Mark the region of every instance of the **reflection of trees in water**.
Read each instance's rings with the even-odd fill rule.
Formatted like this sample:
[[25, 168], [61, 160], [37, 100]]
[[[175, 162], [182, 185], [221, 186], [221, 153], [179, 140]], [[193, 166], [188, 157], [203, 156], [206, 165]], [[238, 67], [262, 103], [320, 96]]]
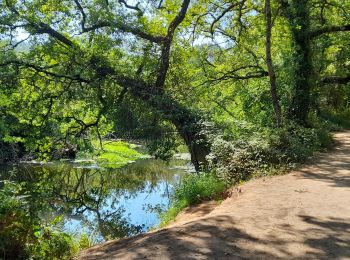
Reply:
[[[59, 164], [43, 166], [25, 166], [13, 168], [10, 178], [14, 181], [22, 183], [26, 194], [30, 195], [29, 203], [34, 203], [37, 210], [39, 204], [43, 210], [42, 214], [48, 215], [47, 211], [50, 207], [52, 212], [68, 216], [69, 218], [78, 219], [92, 229], [98, 229], [101, 236], [105, 239], [118, 238], [137, 234], [142, 231], [144, 227], [135, 225], [129, 223], [128, 218], [124, 216], [125, 209], [121, 207], [119, 202], [121, 198], [129, 198], [136, 197], [139, 192], [147, 193], [160, 192], [169, 197], [169, 185], [172, 186], [177, 181], [173, 173], [169, 170], [169, 166], [162, 162], [154, 160], [143, 160], [118, 170], [104, 169], [73, 168], [70, 164]], [[160, 181], [164, 183], [166, 187], [164, 191], [158, 191]]]
[[[67, 207], [64, 213], [84, 218], [85, 222], [89, 223], [93, 227], [95, 222], [103, 239], [108, 239], [128, 236], [137, 234], [143, 229], [141, 227], [129, 224], [127, 219], [123, 217], [124, 209], [120, 207], [116, 207], [118, 204], [118, 199], [126, 193], [127, 188], [119, 186], [120, 182], [129, 187], [133, 187], [135, 192], [138, 189], [143, 189], [143, 183], [131, 178], [118, 178], [120, 174], [112, 174], [106, 171], [85, 169], [70, 169], [61, 178], [59, 188], [54, 190], [54, 196], [58, 196], [63, 204]], [[92, 212], [96, 218], [89, 220], [88, 216], [91, 216]], [[115, 188], [113, 184], [119, 184]], [[84, 213], [90, 213], [88, 215]]]

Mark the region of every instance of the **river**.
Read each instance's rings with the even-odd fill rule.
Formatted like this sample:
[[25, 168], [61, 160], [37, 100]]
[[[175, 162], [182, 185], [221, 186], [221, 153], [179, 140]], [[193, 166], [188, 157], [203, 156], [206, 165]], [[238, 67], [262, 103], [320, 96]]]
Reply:
[[20, 185], [23, 191], [20, 199], [24, 199], [29, 204], [40, 210], [40, 218], [46, 223], [75, 236], [86, 235], [97, 244], [108, 239], [130, 236], [147, 231], [160, 223], [159, 213], [166, 210], [169, 205], [169, 200], [174, 187], [191, 169], [187, 160], [173, 160], [168, 163], [153, 159], [142, 159], [118, 169], [111, 169], [101, 168], [96, 165], [82, 162], [56, 162], [44, 164], [17, 164], [0, 168], [0, 178]]

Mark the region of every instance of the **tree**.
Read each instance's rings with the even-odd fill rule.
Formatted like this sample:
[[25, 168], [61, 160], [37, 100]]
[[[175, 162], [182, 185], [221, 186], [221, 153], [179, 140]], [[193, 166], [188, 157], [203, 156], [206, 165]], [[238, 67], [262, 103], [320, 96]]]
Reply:
[[[1, 5], [5, 11], [1, 18], [2, 29], [12, 35], [20, 28], [26, 30], [31, 36], [33, 42], [37, 47], [31, 51], [33, 61], [20, 57], [3, 61], [1, 66], [16, 66], [18, 70], [31, 71], [38, 77], [61, 82], [63, 91], [59, 95], [64, 95], [68, 88], [77, 87], [89, 88], [97, 98], [100, 104], [94, 121], [87, 123], [77, 118], [72, 117], [81, 127], [81, 133], [90, 127], [96, 126], [105, 114], [107, 109], [113, 106], [106, 96], [106, 89], [111, 87], [120, 88], [120, 100], [127, 93], [134, 98], [141, 100], [154, 109], [160, 112], [165, 120], [172, 122], [188, 147], [191, 154], [192, 161], [197, 169], [206, 162], [205, 156], [209, 153], [209, 143], [201, 132], [201, 124], [202, 116], [180, 104], [165, 91], [166, 80], [170, 62], [172, 43], [178, 27], [184, 20], [190, 4], [189, 0], [183, 0], [177, 12], [178, 4], [166, 4], [152, 5], [148, 10], [146, 2], [132, 6], [121, 0], [117, 4], [100, 1], [94, 4], [75, 0], [74, 4], [64, 5], [58, 1], [54, 1], [44, 4], [39, 0], [24, 4], [19, 1], [15, 2], [6, 1]], [[157, 19], [162, 19], [166, 27], [156, 24]], [[49, 99], [54, 103], [58, 95], [52, 95]], [[125, 45], [126, 41], [131, 45], [131, 50]], [[58, 22], [55, 17], [62, 17]], [[160, 33], [153, 33], [158, 29]], [[130, 66], [129, 71], [124, 68]], [[134, 58], [136, 61], [130, 64]]]
[[266, 30], [266, 62], [268, 70], [268, 72], [270, 80], [270, 87], [271, 97], [275, 114], [277, 126], [281, 126], [282, 120], [282, 115], [281, 108], [277, 91], [276, 75], [272, 59], [271, 49], [271, 45], [272, 23], [271, 2], [270, 0], [265, 0], [265, 8]]
[[[324, 15], [325, 11], [329, 6], [326, 1], [324, 2], [307, 0], [295, 1], [288, 1], [282, 0], [281, 5], [285, 15], [287, 18], [293, 38], [294, 57], [293, 60], [294, 76], [293, 95], [291, 104], [289, 108], [288, 115], [289, 118], [305, 125], [309, 110], [310, 102], [310, 93], [312, 85], [311, 80], [315, 81], [313, 66], [312, 41], [325, 34], [349, 31], [350, 29], [350, 24], [338, 25], [331, 25], [325, 26], [325, 19]], [[311, 8], [317, 4], [320, 4], [321, 27], [316, 26], [316, 22], [311, 20]], [[325, 83], [329, 83], [338, 77], [331, 77], [321, 80]], [[345, 78], [340, 79], [340, 82], [347, 79]], [[335, 6], [339, 8], [338, 2]]]
[[[176, 131], [182, 138], [190, 150], [193, 162], [197, 169], [206, 164], [206, 156], [210, 152], [211, 144], [205, 131], [209, 125], [202, 123], [208, 119], [221, 126], [220, 133], [227, 132], [234, 136], [241, 131], [237, 120], [253, 126], [270, 127], [281, 124], [282, 118], [286, 117], [306, 127], [310, 107], [318, 103], [317, 94], [324, 85], [346, 85], [350, 79], [345, 65], [347, 37], [338, 35], [349, 30], [349, 21], [345, 11], [350, 7], [337, 0], [267, 1], [240, 0], [236, 1], [215, 0], [187, 1], [142, 1], [133, 5], [124, 0], [114, 3], [98, 0], [93, 3], [82, 0], [74, 0], [64, 5], [56, 0], [45, 2], [38, 0], [27, 3], [19, 1], [2, 1], [1, 34], [7, 43], [1, 46], [3, 51], [15, 50], [16, 55], [3, 55], [0, 65], [3, 71], [12, 70], [18, 75], [17, 88], [11, 94], [11, 113], [21, 126], [24, 142], [37, 150], [46, 143], [51, 147], [73, 143], [76, 137], [87, 138], [88, 133], [100, 137], [109, 132], [127, 131], [127, 126], [133, 125], [117, 118], [126, 111], [136, 117], [141, 117], [157, 128], [170, 132]], [[22, 42], [16, 35], [20, 31], [28, 34], [24, 41], [29, 44], [25, 51], [17, 51]], [[344, 59], [337, 64], [322, 56], [323, 51], [327, 56], [336, 55]], [[173, 133], [171, 138], [164, 138], [166, 150], [175, 143]], [[123, 128], [115, 124], [126, 124]]]

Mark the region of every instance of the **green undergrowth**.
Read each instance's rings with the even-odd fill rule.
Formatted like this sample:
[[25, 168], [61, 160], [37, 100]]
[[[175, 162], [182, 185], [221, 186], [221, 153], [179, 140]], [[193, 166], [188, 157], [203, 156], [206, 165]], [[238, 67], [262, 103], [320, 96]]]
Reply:
[[324, 120], [325, 120], [331, 124], [332, 124], [332, 130], [335, 130], [350, 129], [350, 111], [345, 111], [340, 113], [336, 113], [332, 111], [322, 111], [320, 117]]
[[316, 152], [325, 151], [334, 145], [330, 132], [333, 126], [328, 122], [318, 120], [310, 121], [313, 127], [306, 128], [295, 124], [290, 124], [278, 129], [264, 128], [266, 129], [247, 129], [246, 133], [236, 131], [234, 135], [221, 136], [217, 135], [212, 138], [211, 152], [208, 156], [210, 174], [205, 174], [191, 175], [183, 180], [175, 190], [169, 210], [161, 215], [161, 226], [164, 226], [172, 220], [185, 208], [205, 200], [214, 199], [220, 199], [220, 196], [225, 189], [232, 186], [246, 182], [253, 178], [283, 174], [310, 160]]
[[172, 201], [171, 205], [167, 212], [162, 213], [160, 216], [161, 222], [160, 226], [163, 227], [176, 218], [177, 215], [185, 208], [189, 206], [198, 204], [204, 201], [213, 199], [217, 199], [217, 200], [222, 198], [221, 194], [226, 190], [227, 186], [224, 182], [214, 175], [209, 173], [201, 173], [190, 175], [185, 177], [180, 184], [176, 187], [171, 201]]
[[70, 259], [80, 250], [87, 247], [79, 240], [83, 239], [74, 240], [69, 234], [61, 231], [57, 226], [62, 225], [62, 217], [57, 217], [48, 222], [42, 221], [41, 216], [45, 210], [41, 204], [31, 204], [32, 199], [31, 195], [23, 194], [23, 187], [19, 184], [7, 182], [1, 182], [2, 188], [0, 191], [0, 259], [51, 259], [55, 260], [62, 259]]
[[118, 168], [124, 166], [129, 163], [133, 162], [138, 159], [147, 158], [150, 156], [139, 152], [135, 149], [136, 145], [131, 144], [121, 141], [104, 141], [102, 144], [102, 149], [97, 150], [97, 156], [96, 158], [98, 163], [103, 166], [109, 168]]

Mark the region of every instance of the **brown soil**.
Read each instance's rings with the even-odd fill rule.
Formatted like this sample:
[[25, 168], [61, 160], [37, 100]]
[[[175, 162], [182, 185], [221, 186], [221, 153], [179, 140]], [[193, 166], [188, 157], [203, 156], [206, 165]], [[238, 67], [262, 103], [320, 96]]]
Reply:
[[166, 228], [135, 237], [116, 241], [112, 241], [91, 248], [81, 253], [78, 259], [246, 259], [350, 259], [350, 132], [336, 134], [335, 137], [341, 144], [331, 152], [322, 155], [311, 165], [305, 166], [298, 170], [282, 176], [253, 180], [241, 186], [241, 192], [237, 191], [220, 205], [215, 207], [213, 202], [208, 203], [181, 215], [180, 220]]

